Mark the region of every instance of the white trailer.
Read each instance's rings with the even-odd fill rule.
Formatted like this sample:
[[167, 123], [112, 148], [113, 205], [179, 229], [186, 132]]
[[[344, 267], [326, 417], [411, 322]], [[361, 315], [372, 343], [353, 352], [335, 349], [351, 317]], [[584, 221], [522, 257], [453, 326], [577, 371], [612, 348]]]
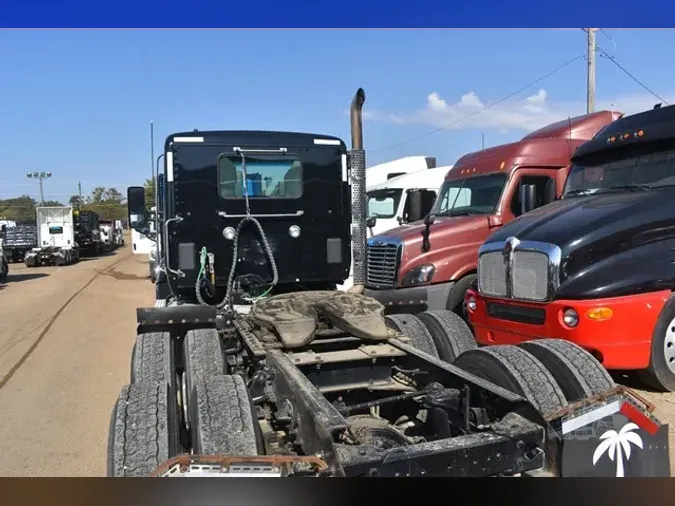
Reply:
[[41, 265], [68, 265], [79, 261], [79, 249], [75, 240], [73, 209], [70, 205], [62, 207], [36, 207], [36, 219], [38, 246], [25, 254], [24, 261], [27, 267], [33, 267]]

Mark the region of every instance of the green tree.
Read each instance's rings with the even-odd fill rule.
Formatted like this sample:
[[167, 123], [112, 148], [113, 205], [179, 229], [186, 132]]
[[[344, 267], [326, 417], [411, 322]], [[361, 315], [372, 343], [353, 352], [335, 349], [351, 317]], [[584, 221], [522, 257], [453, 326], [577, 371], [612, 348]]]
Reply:
[[68, 199], [68, 204], [72, 206], [77, 209], [81, 208], [84, 204], [86, 200], [84, 197], [80, 197], [79, 195], [73, 195]]
[[46, 200], [45, 199], [44, 204], [40, 204], [40, 206], [45, 207], [63, 207], [63, 205], [61, 202], [54, 200]]
[[101, 220], [117, 220], [124, 219], [127, 213], [125, 199], [123, 195], [115, 188], [96, 187], [92, 190], [91, 194], [87, 199], [82, 209], [96, 212]]
[[37, 202], [31, 197], [27, 195], [22, 195], [22, 196], [14, 198], [0, 200], [0, 217], [13, 221], [34, 221], [35, 217], [35, 207], [37, 206]]

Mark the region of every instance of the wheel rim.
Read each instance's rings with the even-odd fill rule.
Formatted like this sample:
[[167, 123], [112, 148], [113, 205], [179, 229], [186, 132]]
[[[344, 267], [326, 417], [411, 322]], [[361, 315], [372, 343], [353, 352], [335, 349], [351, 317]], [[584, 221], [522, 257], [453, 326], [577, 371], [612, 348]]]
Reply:
[[672, 373], [675, 373], [675, 317], [669, 324], [666, 333], [664, 341], [664, 358], [667, 365], [669, 369]]

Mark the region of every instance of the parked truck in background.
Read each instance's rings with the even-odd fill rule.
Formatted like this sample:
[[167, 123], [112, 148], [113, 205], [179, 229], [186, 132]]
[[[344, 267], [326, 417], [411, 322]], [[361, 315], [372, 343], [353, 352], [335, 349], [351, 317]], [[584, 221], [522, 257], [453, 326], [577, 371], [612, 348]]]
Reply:
[[[475, 280], [478, 248], [489, 235], [524, 213], [553, 201], [562, 190], [570, 164], [570, 157], [575, 149], [622, 115], [618, 112], [601, 111], [554, 123], [529, 134], [519, 141], [486, 149], [461, 157], [447, 176], [432, 210], [423, 221], [404, 225], [368, 240], [367, 276], [365, 293], [384, 304], [388, 313], [411, 313], [426, 309], [449, 309], [466, 318], [464, 303], [465, 292]], [[521, 188], [536, 189], [537, 200], [529, 203], [521, 201]]]
[[102, 252], [107, 253], [112, 251], [116, 248], [114, 241], [114, 222], [110, 220], [99, 220], [98, 225], [101, 240], [102, 248]]
[[9, 271], [9, 267], [7, 259], [5, 256], [4, 251], [3, 245], [4, 241], [4, 233], [7, 225], [0, 225], [0, 281], [3, 281], [8, 275]]
[[26, 253], [23, 261], [27, 267], [35, 267], [41, 265], [54, 265], [59, 266], [71, 264], [79, 260], [79, 248], [75, 239], [75, 230], [73, 208], [69, 206], [61, 207], [36, 207], [36, 221], [38, 246]]
[[96, 212], [87, 210], [74, 210], [76, 240], [80, 249], [82, 256], [99, 256], [103, 251], [103, 244], [101, 238], [101, 233], [99, 229], [99, 217]]
[[19, 222], [9, 226], [5, 226], [3, 234], [3, 243], [4, 255], [8, 262], [23, 262], [26, 253], [34, 248], [38, 247], [37, 232], [37, 227], [34, 222], [28, 223], [23, 223]]
[[[467, 306], [477, 341], [481, 344], [515, 344], [534, 338], [561, 338], [577, 344], [591, 352], [609, 370], [635, 370], [649, 384], [662, 391], [675, 391], [675, 253], [675, 148], [675, 107], [664, 107], [625, 117], [613, 123], [575, 151], [562, 199], [516, 220], [494, 233], [479, 250], [477, 290], [467, 292]], [[525, 194], [525, 200], [539, 199], [539, 188]]]
[[125, 245], [124, 238], [124, 228], [121, 220], [115, 220], [113, 223], [114, 227], [113, 228], [113, 240], [116, 248], [121, 247]]

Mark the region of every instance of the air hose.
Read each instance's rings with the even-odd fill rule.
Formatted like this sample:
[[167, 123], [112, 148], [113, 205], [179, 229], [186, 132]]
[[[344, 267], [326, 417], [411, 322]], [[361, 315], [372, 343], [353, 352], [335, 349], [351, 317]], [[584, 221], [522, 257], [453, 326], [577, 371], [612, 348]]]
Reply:
[[[244, 192], [246, 207], [246, 215], [239, 223], [235, 231], [233, 242], [233, 251], [231, 265], [227, 283], [226, 293], [224, 298], [220, 303], [216, 304], [216, 308], [222, 309], [227, 306], [230, 311], [234, 310], [233, 297], [233, 293], [236, 282], [239, 278], [235, 277], [238, 255], [238, 249], [240, 233], [246, 223], [251, 222], [255, 225], [259, 233], [264, 251], [268, 258], [272, 270], [273, 278], [265, 292], [256, 297], [243, 299], [249, 302], [253, 303], [267, 296], [278, 282], [279, 279], [277, 267], [270, 245], [263, 228], [259, 221], [255, 217], [251, 215], [248, 188], [247, 182], [246, 159], [243, 151], [239, 150], [242, 161], [242, 167], [244, 186]], [[199, 303], [203, 305], [209, 305], [204, 300], [201, 294], [201, 281], [206, 275], [206, 266], [208, 254], [206, 247], [203, 247], [200, 253], [200, 268], [195, 287], [196, 296]], [[214, 268], [211, 263], [210, 268], [213, 276]], [[215, 278], [211, 281], [215, 286]], [[244, 275], [240, 277], [251, 276], [249, 275]]]

